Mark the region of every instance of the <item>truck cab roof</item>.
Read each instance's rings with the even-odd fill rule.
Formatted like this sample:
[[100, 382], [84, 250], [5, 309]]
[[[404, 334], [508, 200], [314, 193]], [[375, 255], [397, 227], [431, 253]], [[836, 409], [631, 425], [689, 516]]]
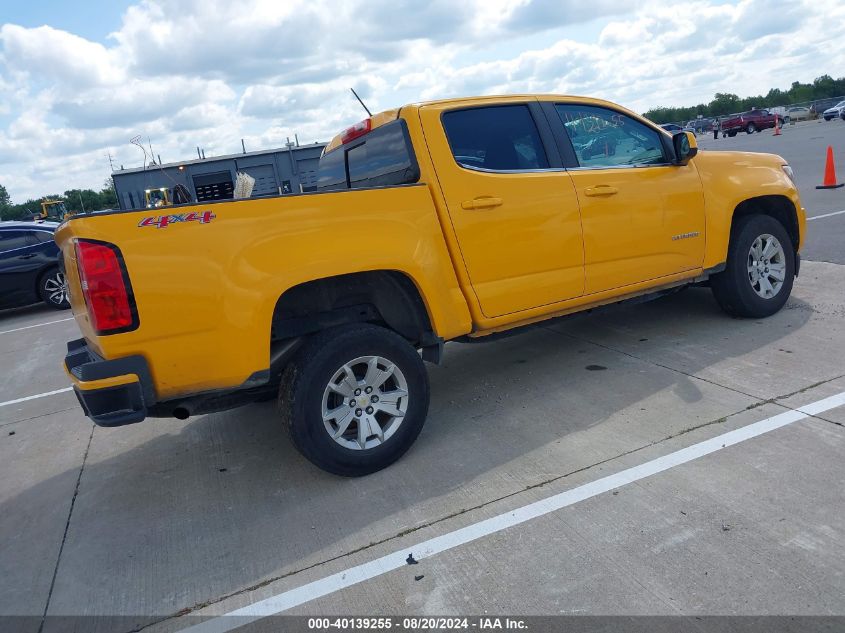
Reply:
[[500, 103], [504, 101], [525, 101], [529, 100], [570, 102], [575, 101], [589, 105], [595, 105], [615, 108], [641, 118], [636, 114], [614, 103], [597, 98], [574, 95], [548, 94], [513, 94], [511, 95], [491, 95], [476, 97], [459, 97], [410, 103], [401, 107], [380, 112], [351, 126], [333, 137], [329, 143], [324, 147], [323, 155], [327, 154], [336, 149], [343, 144], [345, 139], [349, 142], [350, 135], [354, 139], [398, 118], [403, 110], [442, 106], [452, 104], [469, 106], [480, 105], [491, 102]]

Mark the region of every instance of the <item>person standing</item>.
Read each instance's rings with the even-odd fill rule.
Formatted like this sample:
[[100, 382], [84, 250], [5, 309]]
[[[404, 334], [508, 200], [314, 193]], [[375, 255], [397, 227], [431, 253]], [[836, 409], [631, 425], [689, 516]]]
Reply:
[[713, 126], [714, 140], [718, 139], [718, 136], [720, 128], [720, 122], [718, 118], [719, 117], [715, 118], [713, 122]]

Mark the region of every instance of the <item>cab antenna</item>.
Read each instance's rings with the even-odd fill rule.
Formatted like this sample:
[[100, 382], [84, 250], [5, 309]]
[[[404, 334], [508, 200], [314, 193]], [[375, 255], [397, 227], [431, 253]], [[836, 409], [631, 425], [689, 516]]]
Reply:
[[368, 116], [372, 117], [372, 113], [370, 111], [353, 88], [350, 88], [350, 89], [355, 97], [368, 114]]

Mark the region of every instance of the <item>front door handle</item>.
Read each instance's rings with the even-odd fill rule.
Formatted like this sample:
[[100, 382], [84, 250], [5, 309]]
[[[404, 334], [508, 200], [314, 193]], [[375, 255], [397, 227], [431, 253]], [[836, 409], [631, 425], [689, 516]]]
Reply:
[[491, 197], [479, 197], [472, 200], [464, 201], [461, 203], [461, 207], [466, 210], [475, 210], [488, 209], [500, 206], [504, 203], [501, 198]]
[[599, 185], [594, 187], [589, 187], [584, 190], [585, 195], [594, 197], [603, 196], [609, 196], [614, 195], [618, 193], [618, 188], [606, 185]]
[[38, 255], [35, 253], [29, 253], [31, 254], [27, 254], [19, 256], [19, 259], [28, 259], [36, 257]]

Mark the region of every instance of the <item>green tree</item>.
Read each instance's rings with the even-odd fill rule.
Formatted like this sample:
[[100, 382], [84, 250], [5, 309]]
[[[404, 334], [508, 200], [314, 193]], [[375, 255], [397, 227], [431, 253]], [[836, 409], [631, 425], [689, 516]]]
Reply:
[[0, 220], [17, 220], [24, 216], [25, 211], [18, 208], [20, 205], [13, 205], [9, 194], [5, 186], [0, 185]]
[[834, 79], [828, 75], [822, 75], [811, 83], [803, 84], [797, 81], [793, 82], [788, 90], [771, 88], [766, 95], [748, 96], [743, 98], [731, 93], [717, 93], [709, 104], [700, 104], [694, 107], [657, 107], [646, 112], [645, 116], [657, 123], [680, 122], [694, 118], [699, 115], [706, 117], [723, 116], [740, 112], [755, 108], [770, 108], [845, 96], [845, 77]]
[[819, 95], [830, 96], [836, 96], [836, 81], [828, 75], [823, 75], [813, 80], [813, 91]]
[[25, 202], [15, 206], [15, 208], [19, 209], [19, 217], [24, 217], [39, 216], [42, 210], [41, 203], [45, 198], [41, 198], [37, 199], [29, 199]]
[[95, 211], [100, 209], [100, 195], [96, 192], [90, 189], [71, 189], [64, 192], [65, 205], [68, 210], [76, 213], [84, 211], [88, 212]]
[[100, 209], [108, 209], [117, 207], [118, 203], [113, 182], [111, 176], [105, 180], [103, 189], [99, 192], [100, 200]]
[[710, 103], [710, 110], [713, 115], [725, 115], [738, 111], [740, 99], [737, 95], [729, 93], [716, 93], [713, 100]]
[[0, 220], [19, 220], [26, 217], [30, 217], [23, 205], [9, 205], [7, 206], [0, 206]]

